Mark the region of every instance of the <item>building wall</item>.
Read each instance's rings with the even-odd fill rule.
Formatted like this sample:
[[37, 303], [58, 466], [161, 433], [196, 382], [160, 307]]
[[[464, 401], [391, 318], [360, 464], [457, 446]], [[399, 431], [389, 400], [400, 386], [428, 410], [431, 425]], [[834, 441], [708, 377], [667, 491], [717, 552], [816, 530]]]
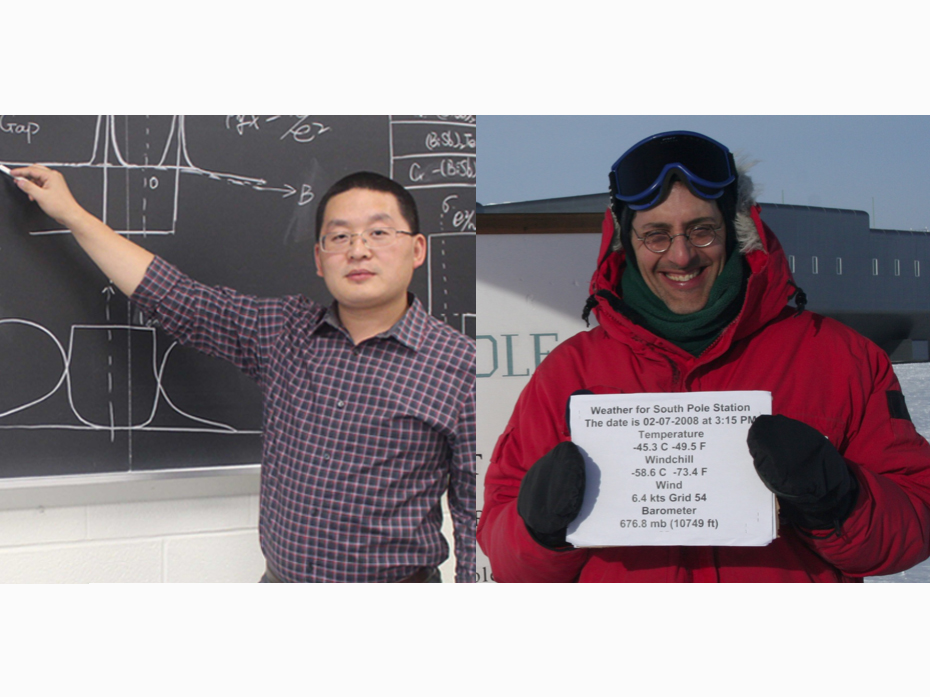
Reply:
[[257, 536], [258, 496], [235, 496], [55, 507], [38, 507], [0, 511], [0, 583], [222, 582], [256, 582], [265, 568]]
[[[257, 531], [259, 508], [256, 476], [249, 477], [246, 484], [231, 488], [255, 489], [229, 495], [206, 495], [193, 498], [177, 494], [185, 488], [204, 489], [199, 483], [156, 482], [141, 488], [133, 486], [114, 492], [112, 483], [82, 485], [64, 493], [45, 493], [30, 487], [3, 490], [0, 500], [0, 583], [257, 583], [264, 570], [264, 559], [260, 550]], [[454, 563], [450, 560], [441, 567], [445, 582], [454, 582]], [[447, 506], [445, 536], [453, 544]], [[121, 495], [143, 500], [125, 501], [108, 500]], [[211, 482], [217, 490], [231, 487]]]
[[[483, 505], [484, 479], [495, 444], [505, 428], [519, 395], [538, 365], [559, 343], [587, 328], [580, 316], [588, 295], [588, 284], [598, 254], [600, 234], [481, 234], [478, 239], [476, 292], [478, 308], [477, 365], [477, 462], [478, 472], [477, 511], [480, 518]], [[477, 572], [479, 582], [494, 582], [489, 560], [479, 548]], [[591, 316], [591, 325], [596, 326], [596, 318]]]

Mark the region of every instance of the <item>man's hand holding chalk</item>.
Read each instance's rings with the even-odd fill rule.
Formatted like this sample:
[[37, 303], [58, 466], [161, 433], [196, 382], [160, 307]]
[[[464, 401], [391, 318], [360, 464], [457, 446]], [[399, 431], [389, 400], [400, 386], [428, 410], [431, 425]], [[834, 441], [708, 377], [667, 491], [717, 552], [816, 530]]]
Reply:
[[[24, 178], [19, 176], [14, 175], [13, 171], [9, 168], [2, 164], [0, 164], [0, 171], [9, 176], [16, 182], [28, 181]], [[31, 196], [30, 197], [31, 200], [35, 200]]]
[[58, 222], [72, 230], [83, 221], [91, 217], [74, 199], [62, 175], [58, 172], [40, 165], [33, 165], [12, 169], [0, 165], [3, 172], [12, 177], [19, 188], [28, 195], [30, 200], [38, 202], [44, 212]]

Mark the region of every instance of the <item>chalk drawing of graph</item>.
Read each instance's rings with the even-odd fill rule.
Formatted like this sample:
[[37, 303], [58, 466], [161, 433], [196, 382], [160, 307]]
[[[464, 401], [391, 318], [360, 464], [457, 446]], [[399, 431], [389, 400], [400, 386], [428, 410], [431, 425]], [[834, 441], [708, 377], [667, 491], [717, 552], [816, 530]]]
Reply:
[[[163, 431], [255, 434], [260, 431], [238, 430], [230, 425], [206, 419], [179, 409], [165, 390], [163, 379], [176, 343], [170, 344], [160, 360], [154, 328], [112, 324], [73, 324], [66, 345], [47, 328], [27, 319], [1, 318], [0, 333], [13, 327], [34, 335], [30, 340], [54, 346], [44, 355], [54, 355], [56, 364], [48, 370], [57, 378], [17, 405], [8, 394], [0, 407], [0, 429], [83, 429], [109, 431], [112, 439], [116, 431]], [[285, 198], [296, 191], [293, 187], [271, 188], [264, 179], [206, 170], [195, 165], [189, 156], [183, 115], [135, 121], [131, 134], [128, 119], [122, 124], [113, 116], [97, 116], [92, 151], [81, 161], [46, 161], [38, 163], [64, 172], [71, 188], [95, 192], [97, 201], [80, 201], [122, 235], [175, 235], [181, 174], [194, 174], [260, 190], [283, 192]], [[39, 423], [25, 414], [64, 392], [74, 421], [67, 423]], [[132, 147], [139, 159], [131, 160], [124, 155], [132, 138], [143, 142]], [[70, 234], [68, 230], [52, 228], [29, 233], [35, 235]], [[106, 316], [109, 321], [112, 288], [105, 289]], [[113, 368], [115, 355], [129, 356], [120, 369]], [[103, 336], [108, 349], [101, 354], [98, 347]], [[156, 421], [156, 412], [170, 415]]]
[[[199, 175], [263, 191], [280, 191], [286, 196], [297, 192], [293, 187], [279, 188], [267, 186], [267, 180], [208, 170], [196, 166], [189, 156], [184, 116], [157, 117], [121, 122], [114, 116], [97, 116], [92, 151], [84, 161], [48, 161], [39, 163], [54, 169], [62, 169], [70, 185], [99, 192], [97, 201], [80, 201], [121, 235], [169, 235], [175, 233], [177, 217], [181, 173]], [[35, 235], [69, 233], [63, 229], [51, 229], [31, 233]], [[134, 145], [135, 162], [124, 154], [131, 139]]]
[[[53, 384], [50, 390], [38, 396], [0, 412], [0, 429], [57, 429], [109, 431], [112, 439], [116, 432], [129, 430], [222, 433], [258, 433], [254, 431], [238, 430], [230, 425], [202, 418], [184, 411], [174, 404], [163, 386], [164, 373], [177, 343], [171, 343], [159, 362], [156, 330], [148, 327], [111, 325], [73, 325], [66, 348], [48, 329], [34, 322], [20, 319], [0, 319], [0, 332], [9, 327], [28, 330], [51, 344], [60, 360], [60, 375], [52, 379]], [[74, 422], [51, 424], [4, 424], [3, 419], [36, 407], [64, 390]], [[114, 352], [124, 352], [130, 343], [137, 354], [149, 363], [136, 370], [136, 374], [150, 377], [131, 386], [129, 373], [113, 368]], [[162, 407], [190, 422], [184, 426], [159, 426], [155, 424], [156, 413]], [[96, 347], [96, 335], [107, 334], [113, 350], [107, 355], [102, 355]], [[132, 410], [133, 404], [145, 403], [147, 408]]]

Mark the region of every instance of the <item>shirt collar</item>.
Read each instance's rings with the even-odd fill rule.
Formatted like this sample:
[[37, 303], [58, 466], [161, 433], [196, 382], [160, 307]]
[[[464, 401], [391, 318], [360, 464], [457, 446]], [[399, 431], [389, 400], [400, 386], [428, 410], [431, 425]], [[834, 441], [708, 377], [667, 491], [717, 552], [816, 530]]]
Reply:
[[[419, 351], [427, 332], [428, 315], [420, 302], [413, 294], [408, 292], [408, 308], [403, 317], [389, 329], [371, 338], [386, 339], [392, 338], [415, 351]], [[327, 309], [320, 324], [327, 324], [348, 336], [347, 332], [339, 319], [336, 308], [338, 304], [334, 301]]]

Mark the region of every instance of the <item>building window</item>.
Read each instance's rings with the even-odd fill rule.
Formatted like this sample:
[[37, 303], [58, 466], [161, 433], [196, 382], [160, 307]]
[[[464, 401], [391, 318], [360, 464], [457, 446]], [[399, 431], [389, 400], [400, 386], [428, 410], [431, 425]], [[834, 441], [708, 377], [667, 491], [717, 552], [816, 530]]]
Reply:
[[872, 275], [874, 276], [878, 276], [879, 274], [878, 259], [874, 258], [870, 261], [872, 261]]
[[791, 274], [795, 273], [795, 256], [793, 255], [789, 255], [788, 260], [789, 258], [789, 263]]
[[899, 259], [895, 259], [894, 264], [894, 275], [896, 276], [900, 276], [900, 261]]
[[812, 260], [812, 274], [816, 274], [815, 275], [819, 273], [819, 268], [818, 257], [813, 255]]
[[836, 274], [838, 275], [842, 275], [842, 258], [836, 258]]

